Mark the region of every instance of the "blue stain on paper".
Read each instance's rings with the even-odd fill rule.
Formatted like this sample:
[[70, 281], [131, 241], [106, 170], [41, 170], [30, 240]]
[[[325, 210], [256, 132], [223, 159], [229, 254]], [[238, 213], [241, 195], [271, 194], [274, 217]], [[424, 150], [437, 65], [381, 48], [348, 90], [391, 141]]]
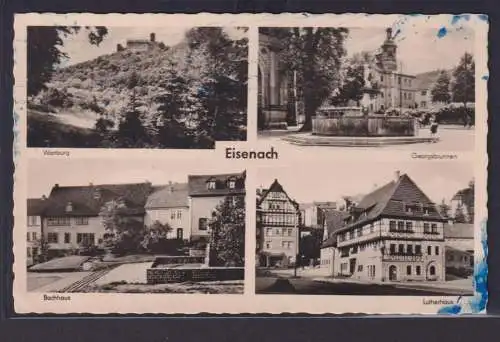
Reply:
[[437, 35], [438, 38], [442, 38], [446, 36], [448, 32], [447, 31], [446, 27], [441, 27], [438, 32]]
[[488, 15], [482, 14], [478, 15], [478, 17], [479, 19], [484, 21], [488, 21]]
[[473, 313], [479, 313], [485, 311], [488, 298], [487, 281], [488, 270], [487, 259], [488, 252], [487, 235], [487, 221], [486, 219], [481, 222], [481, 236], [482, 258], [476, 262], [474, 272], [474, 277], [475, 295], [468, 301], [464, 298], [459, 298], [456, 304], [445, 306], [438, 310], [438, 314], [450, 314]]
[[18, 130], [18, 126], [19, 116], [15, 110], [13, 113], [13, 136], [14, 134], [13, 143], [13, 152], [14, 156], [17, 156], [19, 151], [18, 150], [17, 145], [18, 139], [18, 135], [19, 131]]
[[463, 20], [468, 21], [470, 19], [470, 15], [466, 14], [461, 14], [463, 15], [454, 15], [452, 19], [451, 24], [453, 25], [457, 24], [460, 20]]
[[489, 77], [488, 75], [484, 75], [480, 78], [483, 78], [481, 79], [486, 81], [490, 78]]

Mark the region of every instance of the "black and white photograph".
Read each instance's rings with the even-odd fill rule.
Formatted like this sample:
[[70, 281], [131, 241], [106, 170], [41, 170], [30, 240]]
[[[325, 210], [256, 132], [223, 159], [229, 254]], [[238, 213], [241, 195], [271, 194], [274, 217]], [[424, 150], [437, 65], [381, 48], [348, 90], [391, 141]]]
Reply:
[[435, 296], [452, 295], [473, 295], [474, 251], [474, 213], [475, 201], [473, 163], [447, 162], [431, 165], [412, 162], [402, 163], [372, 163], [368, 169], [361, 163], [354, 162], [331, 168], [317, 165], [299, 168], [292, 174], [288, 168], [272, 167], [258, 169], [258, 182], [263, 185], [257, 190], [256, 249], [256, 294], [375, 295]]
[[246, 141], [247, 112], [248, 44], [247, 27], [179, 27], [159, 26], [153, 27], [129, 26], [28, 26], [27, 32], [27, 146], [43, 148], [147, 148], [170, 149], [213, 149], [217, 141]]
[[138, 165], [134, 162], [93, 160], [93, 169], [84, 168], [88, 161], [32, 160], [29, 165], [27, 212], [26, 259], [28, 292], [54, 293], [172, 293], [243, 294], [244, 283], [245, 185], [246, 172], [242, 171], [205, 174], [173, 167], [164, 162], [143, 162]]
[[460, 27], [454, 30], [423, 28], [417, 25], [408, 25], [404, 30], [387, 27], [263, 27], [259, 28], [258, 95], [258, 135], [260, 139], [283, 149], [300, 147], [314, 153], [318, 146], [334, 149], [351, 147], [351, 149], [377, 147], [382, 149], [407, 150], [419, 149], [433, 151], [474, 151], [475, 103], [475, 81], [474, 30], [468, 27]]

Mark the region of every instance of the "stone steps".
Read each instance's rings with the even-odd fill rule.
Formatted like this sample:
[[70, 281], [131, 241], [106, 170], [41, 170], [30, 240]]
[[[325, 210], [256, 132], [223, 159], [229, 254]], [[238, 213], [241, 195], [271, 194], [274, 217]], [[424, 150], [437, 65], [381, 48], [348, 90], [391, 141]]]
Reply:
[[306, 146], [323, 146], [346, 147], [374, 147], [409, 144], [424, 143], [431, 143], [439, 140], [439, 138], [421, 137], [349, 137], [327, 136], [315, 136], [311, 134], [295, 134], [280, 138], [283, 140], [295, 145]]

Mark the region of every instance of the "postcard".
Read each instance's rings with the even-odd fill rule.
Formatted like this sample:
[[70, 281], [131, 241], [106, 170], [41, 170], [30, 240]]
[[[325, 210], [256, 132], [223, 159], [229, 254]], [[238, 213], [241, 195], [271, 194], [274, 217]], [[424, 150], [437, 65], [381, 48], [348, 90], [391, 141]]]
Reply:
[[487, 151], [488, 17], [484, 15], [250, 14], [154, 14], [29, 13], [15, 15], [14, 62], [14, 266], [14, 302], [16, 313], [161, 314], [295, 314], [485, 314], [487, 299]]

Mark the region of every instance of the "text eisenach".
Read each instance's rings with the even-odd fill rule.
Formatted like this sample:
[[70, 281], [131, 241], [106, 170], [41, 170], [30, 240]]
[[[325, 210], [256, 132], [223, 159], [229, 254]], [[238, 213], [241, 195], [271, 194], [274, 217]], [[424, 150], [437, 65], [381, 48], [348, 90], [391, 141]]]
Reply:
[[225, 155], [226, 159], [278, 159], [279, 157], [278, 152], [272, 147], [267, 151], [256, 151], [252, 150], [246, 151], [240, 151], [233, 147], [229, 147], [225, 149]]

